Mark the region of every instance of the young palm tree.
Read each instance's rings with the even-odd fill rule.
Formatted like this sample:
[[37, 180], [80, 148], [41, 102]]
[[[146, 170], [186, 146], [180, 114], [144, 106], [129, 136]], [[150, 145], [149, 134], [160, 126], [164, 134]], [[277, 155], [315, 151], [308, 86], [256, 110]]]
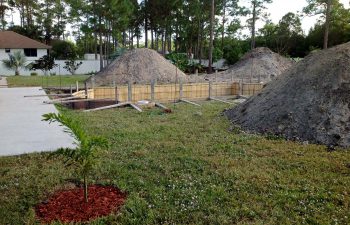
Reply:
[[84, 199], [87, 204], [88, 200], [88, 182], [87, 180], [88, 176], [92, 171], [98, 162], [97, 160], [98, 152], [99, 150], [108, 148], [107, 140], [101, 137], [92, 137], [87, 135], [77, 122], [61, 114], [50, 113], [43, 115], [43, 120], [50, 123], [54, 122], [58, 122], [64, 127], [64, 131], [72, 136], [78, 142], [75, 142], [77, 148], [75, 149], [62, 148], [53, 153], [53, 155], [58, 155], [66, 157], [67, 160], [65, 161], [66, 165], [75, 165], [77, 170], [79, 171], [83, 178], [84, 188]]
[[9, 54], [9, 59], [6, 59], [2, 61], [4, 65], [7, 69], [14, 70], [15, 70], [15, 75], [20, 75], [20, 74], [19, 70], [22, 68], [26, 68], [25, 62], [26, 64], [26, 58], [24, 54], [23, 54], [19, 51], [18, 51], [11, 54]]

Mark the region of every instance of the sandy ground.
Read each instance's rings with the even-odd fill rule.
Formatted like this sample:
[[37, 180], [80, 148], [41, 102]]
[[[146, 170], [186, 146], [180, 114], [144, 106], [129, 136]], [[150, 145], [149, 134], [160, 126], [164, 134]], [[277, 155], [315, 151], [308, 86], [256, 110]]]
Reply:
[[95, 84], [98, 86], [105, 86], [112, 85], [114, 81], [117, 84], [125, 84], [129, 82], [141, 84], [149, 84], [155, 80], [159, 83], [171, 83], [178, 79], [186, 81], [190, 78], [179, 69], [154, 50], [148, 49], [134, 49], [129, 51], [128, 51], [114, 61], [100, 72], [95, 75]]
[[265, 47], [260, 47], [246, 53], [237, 63], [233, 65], [227, 70], [223, 72], [216, 74], [207, 75], [206, 79], [214, 81], [238, 81], [258, 83], [262, 82], [267, 83], [274, 79], [280, 75], [285, 71], [294, 65], [294, 61], [293, 61], [278, 54]]
[[48, 100], [48, 97], [44, 97], [24, 98], [25, 95], [42, 95], [46, 93], [38, 87], [33, 88], [0, 88], [0, 155], [2, 156], [45, 151], [54, 151], [61, 147], [69, 147], [74, 148], [73, 144], [74, 139], [64, 132], [57, 122], [50, 124], [47, 122], [41, 121], [43, 114], [52, 112], [57, 114], [57, 110], [53, 105], [43, 104], [43, 101]]

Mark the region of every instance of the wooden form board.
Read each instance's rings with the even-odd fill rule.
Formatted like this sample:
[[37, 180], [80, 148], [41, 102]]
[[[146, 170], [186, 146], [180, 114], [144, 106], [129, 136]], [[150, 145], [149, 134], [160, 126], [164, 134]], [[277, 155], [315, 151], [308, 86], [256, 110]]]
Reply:
[[[86, 95], [85, 90], [81, 90], [83, 91], [79, 91], [72, 94], [72, 96], [77, 97], [79, 97], [84, 98]], [[87, 91], [87, 95], [89, 99], [94, 99], [94, 95], [95, 91], [94, 89], [88, 89]]]
[[[132, 84], [131, 89], [131, 99], [128, 98], [128, 85], [112, 87], [100, 87], [94, 88], [93, 93], [94, 99], [115, 99], [120, 102], [136, 102], [142, 100], [152, 100], [152, 85], [138, 85]], [[215, 97], [235, 95], [252, 95], [258, 93], [262, 88], [262, 84], [241, 84], [237, 82], [229, 82], [225, 83], [211, 83], [211, 97]], [[174, 84], [154, 85], [153, 101], [160, 102], [168, 102], [180, 100], [180, 83]], [[190, 84], [182, 84], [181, 94], [182, 93], [181, 98], [191, 100], [203, 100], [209, 98], [209, 93], [210, 83], [192, 83]]]

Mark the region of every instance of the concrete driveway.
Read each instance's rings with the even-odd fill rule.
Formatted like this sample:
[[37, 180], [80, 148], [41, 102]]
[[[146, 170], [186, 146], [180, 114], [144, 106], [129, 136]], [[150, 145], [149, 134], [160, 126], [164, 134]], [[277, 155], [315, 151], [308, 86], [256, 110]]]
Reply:
[[44, 104], [43, 101], [48, 100], [48, 96], [42, 97], [34, 97], [26, 98], [23, 96], [34, 95], [45, 95], [44, 91], [40, 90], [40, 87], [36, 87], [32, 88], [0, 88], [0, 156], [17, 155], [27, 153], [49, 151], [53, 151], [63, 147], [75, 148], [73, 144], [74, 140], [71, 136], [64, 132], [62, 127], [60, 127], [58, 123], [49, 124], [48, 122], [41, 121], [43, 114], [52, 112], [57, 114], [57, 109], [52, 105]]

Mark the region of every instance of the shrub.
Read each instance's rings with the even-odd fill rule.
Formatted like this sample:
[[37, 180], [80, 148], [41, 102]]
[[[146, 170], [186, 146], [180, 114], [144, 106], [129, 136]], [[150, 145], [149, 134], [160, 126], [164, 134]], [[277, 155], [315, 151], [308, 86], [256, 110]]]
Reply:
[[73, 58], [77, 58], [78, 56], [78, 51], [76, 46], [73, 42], [67, 41], [58, 40], [54, 42], [52, 48], [52, 56], [56, 59], [63, 60]]
[[47, 72], [57, 66], [57, 64], [55, 64], [54, 59], [53, 57], [49, 55], [46, 55], [44, 56], [30, 64], [27, 66], [31, 69], [29, 70], [41, 70], [43, 71], [46, 76], [47, 74]]
[[78, 68], [84, 63], [82, 62], [76, 62], [75, 59], [72, 59], [65, 61], [65, 66], [63, 68], [70, 72], [73, 75], [75, 75], [76, 70], [78, 70]]
[[36, 72], [32, 72], [31, 71], [30, 76], [38, 76], [38, 73]]
[[166, 55], [166, 59], [170, 60], [173, 64], [177, 66], [180, 70], [185, 71], [186, 71], [187, 68], [189, 64], [189, 61], [187, 55], [184, 53], [173, 53]]

